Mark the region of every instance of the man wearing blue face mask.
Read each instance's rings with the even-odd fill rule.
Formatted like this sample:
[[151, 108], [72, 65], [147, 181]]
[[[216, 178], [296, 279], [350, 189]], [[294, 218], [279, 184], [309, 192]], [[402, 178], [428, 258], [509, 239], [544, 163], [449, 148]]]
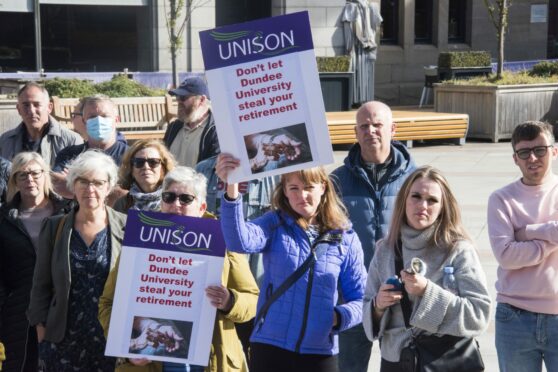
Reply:
[[117, 140], [116, 124], [119, 122], [118, 112], [116, 106], [108, 97], [100, 96], [93, 96], [84, 99], [82, 115], [86, 128], [88, 140], [84, 144], [67, 147], [60, 152], [56, 158], [55, 165], [53, 169], [53, 182], [55, 191], [66, 198], [72, 198], [73, 196], [66, 188], [66, 169], [69, 163], [79, 155], [84, 152], [90, 149], [98, 149], [111, 156], [117, 165], [120, 166], [124, 154], [128, 148], [127, 144]]

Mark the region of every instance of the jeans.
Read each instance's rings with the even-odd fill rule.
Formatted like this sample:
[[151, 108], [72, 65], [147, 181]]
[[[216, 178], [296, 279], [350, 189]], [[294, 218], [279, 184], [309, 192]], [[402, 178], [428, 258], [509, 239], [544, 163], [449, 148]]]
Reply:
[[505, 303], [498, 303], [496, 310], [496, 346], [498, 357], [500, 372], [541, 372], [543, 360], [548, 371], [558, 371], [558, 315], [541, 314], [520, 309]]
[[367, 372], [372, 349], [372, 342], [368, 340], [363, 327], [361, 323], [344, 331], [339, 334], [339, 370], [343, 372]]

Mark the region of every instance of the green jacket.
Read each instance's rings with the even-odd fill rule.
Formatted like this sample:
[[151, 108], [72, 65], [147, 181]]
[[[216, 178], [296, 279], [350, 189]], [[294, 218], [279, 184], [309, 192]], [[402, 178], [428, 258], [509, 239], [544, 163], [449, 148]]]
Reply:
[[[45, 339], [55, 343], [62, 341], [65, 335], [68, 310], [68, 302], [71, 284], [70, 262], [69, 258], [70, 248], [70, 239], [74, 224], [76, 208], [65, 216], [57, 216], [48, 218], [43, 224], [40, 234], [40, 240], [47, 243], [38, 252], [34, 275], [29, 308], [27, 314], [30, 324], [34, 326], [40, 323], [46, 326]], [[110, 268], [114, 268], [116, 261], [119, 256], [123, 239], [126, 216], [107, 207], [108, 222], [111, 234], [111, 257]], [[57, 235], [58, 227], [64, 217], [63, 225], [58, 237]]]

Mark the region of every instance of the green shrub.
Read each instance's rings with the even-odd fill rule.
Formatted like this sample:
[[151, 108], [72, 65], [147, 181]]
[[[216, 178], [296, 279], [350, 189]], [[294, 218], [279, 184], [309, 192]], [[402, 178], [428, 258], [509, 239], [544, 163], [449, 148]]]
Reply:
[[462, 52], [443, 52], [439, 54], [438, 63], [438, 68], [453, 68], [476, 67], [484, 67], [491, 66], [491, 56], [489, 52], [485, 51], [466, 51]]
[[57, 96], [61, 98], [79, 98], [89, 96], [96, 94], [103, 94], [113, 98], [118, 97], [162, 96], [165, 94], [165, 90], [154, 89], [150, 88], [130, 79], [123, 75], [116, 75], [109, 81], [94, 84], [89, 80], [71, 79], [55, 78], [51, 80], [45, 80], [44, 85], [51, 96]]
[[86, 97], [97, 93], [93, 83], [88, 80], [72, 79], [54, 78], [53, 80], [44, 80], [44, 86], [48, 91], [50, 96], [57, 96], [61, 98]]
[[319, 72], [348, 72], [350, 65], [350, 56], [337, 56], [333, 57], [316, 57], [317, 61], [318, 69]]
[[547, 61], [542, 61], [535, 65], [529, 73], [531, 76], [548, 77], [555, 75], [558, 75], [558, 61], [553, 62]]
[[465, 85], [489, 86], [498, 85], [514, 85], [533, 84], [554, 83], [558, 82], [558, 75], [553, 75], [549, 77], [536, 76], [532, 76], [527, 72], [524, 71], [520, 72], [515, 72], [504, 71], [501, 79], [497, 79], [496, 74], [490, 74], [488, 77], [482, 76], [473, 77], [468, 79], [456, 79], [443, 81], [442, 84]]
[[128, 97], [151, 96], [160, 96], [165, 94], [165, 90], [152, 89], [122, 75], [116, 75], [109, 81], [107, 81], [96, 84], [95, 87], [98, 93], [106, 95], [110, 97]]

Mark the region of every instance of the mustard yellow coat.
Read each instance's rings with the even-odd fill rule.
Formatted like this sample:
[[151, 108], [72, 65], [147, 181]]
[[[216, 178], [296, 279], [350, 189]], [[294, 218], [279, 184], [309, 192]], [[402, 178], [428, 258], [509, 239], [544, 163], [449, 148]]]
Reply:
[[[213, 335], [209, 363], [206, 372], [221, 372], [236, 371], [247, 372], [247, 366], [242, 346], [238, 338], [234, 324], [248, 321], [254, 317], [256, 312], [256, 307], [259, 291], [256, 283], [250, 271], [247, 259], [243, 255], [228, 252], [225, 256], [222, 282], [229, 290], [234, 298], [234, 304], [228, 314], [218, 310]], [[115, 289], [119, 261], [111, 272], [110, 272], [102, 295], [99, 301], [99, 320], [107, 337]], [[162, 372], [162, 366], [161, 362], [152, 362], [145, 366], [141, 367], [126, 363], [117, 366], [116, 371], [121, 372]]]

